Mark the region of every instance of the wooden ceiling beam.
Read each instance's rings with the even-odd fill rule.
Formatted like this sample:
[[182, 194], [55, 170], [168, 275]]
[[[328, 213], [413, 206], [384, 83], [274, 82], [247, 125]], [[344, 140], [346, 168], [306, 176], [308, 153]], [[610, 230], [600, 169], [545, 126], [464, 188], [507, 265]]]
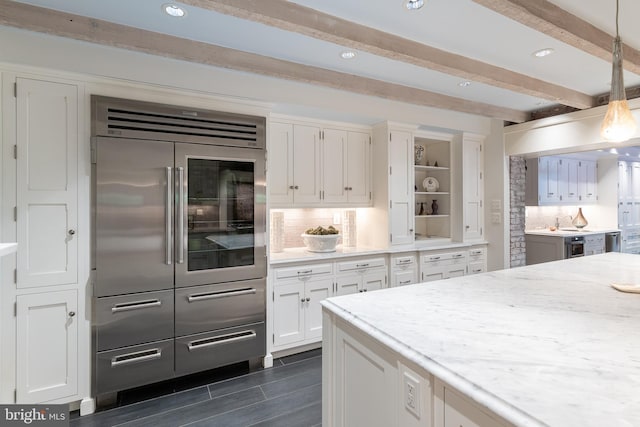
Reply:
[[329, 42], [374, 54], [383, 57], [412, 64], [469, 80], [548, 100], [581, 109], [592, 107], [594, 101], [592, 96], [499, 67], [442, 50], [333, 16], [284, 0], [182, 0], [182, 3], [257, 22], [289, 31], [295, 32]]
[[[502, 15], [572, 46], [611, 63], [614, 36], [610, 35], [587, 22], [564, 10], [546, 0], [473, 0], [473, 1]], [[624, 68], [640, 76], [640, 51], [623, 43], [624, 61]]]
[[495, 118], [517, 123], [527, 121], [528, 114], [520, 111], [462, 99], [444, 95], [420, 89], [296, 63], [177, 37], [104, 21], [7, 0], [0, 0], [0, 25], [8, 26], [110, 46], [181, 60], [305, 83], [422, 106], [426, 106]]

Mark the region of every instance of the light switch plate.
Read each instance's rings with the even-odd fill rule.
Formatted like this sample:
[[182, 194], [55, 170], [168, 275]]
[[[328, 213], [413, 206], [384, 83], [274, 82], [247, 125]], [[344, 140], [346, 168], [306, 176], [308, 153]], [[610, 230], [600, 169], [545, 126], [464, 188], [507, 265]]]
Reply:
[[498, 211], [498, 213], [501, 209], [501, 200], [497, 199], [495, 199], [491, 201], [491, 210], [495, 212]]
[[501, 215], [499, 212], [495, 212], [491, 214], [491, 220], [492, 224], [500, 224], [501, 222]]

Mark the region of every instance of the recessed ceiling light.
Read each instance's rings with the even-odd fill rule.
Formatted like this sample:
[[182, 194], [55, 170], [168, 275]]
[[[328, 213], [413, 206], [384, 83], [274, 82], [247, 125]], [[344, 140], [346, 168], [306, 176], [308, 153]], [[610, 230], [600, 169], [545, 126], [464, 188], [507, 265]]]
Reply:
[[339, 55], [344, 59], [351, 59], [355, 58], [356, 54], [355, 52], [351, 51], [344, 51]]
[[552, 54], [555, 50], [552, 48], [545, 48], [543, 49], [538, 50], [534, 52], [533, 51], [533, 56], [541, 58]]
[[471, 85], [471, 82], [469, 81], [465, 81], [458, 83], [458, 86], [463, 87], [467, 87]]
[[424, 0], [407, 0], [405, 3], [405, 7], [409, 10], [417, 10], [423, 7], [425, 2]]
[[162, 6], [162, 10], [167, 14], [173, 17], [183, 17], [186, 15], [186, 11], [180, 7], [174, 4], [165, 4]]

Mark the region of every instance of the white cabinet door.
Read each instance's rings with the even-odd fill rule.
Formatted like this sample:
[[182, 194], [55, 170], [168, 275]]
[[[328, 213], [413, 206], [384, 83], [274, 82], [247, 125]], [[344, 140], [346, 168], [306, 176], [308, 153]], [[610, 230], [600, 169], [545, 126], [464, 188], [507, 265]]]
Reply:
[[17, 364], [16, 369], [17, 391], [17, 403], [33, 403], [61, 399], [76, 394], [78, 387], [78, 365], [77, 361], [78, 343], [77, 290], [50, 292], [17, 296]]
[[338, 328], [336, 335], [335, 349], [336, 355], [334, 359], [336, 363], [331, 385], [335, 398], [333, 402], [335, 406], [334, 420], [326, 420], [326, 424], [338, 427], [354, 427], [358, 426], [377, 427], [397, 426], [396, 398], [397, 394], [397, 370], [394, 365], [384, 359], [373, 350], [363, 345]]
[[336, 280], [337, 286], [337, 291], [336, 295], [345, 295], [357, 293], [362, 289], [362, 278], [360, 274], [347, 274], [338, 276]]
[[541, 157], [539, 160], [538, 179], [539, 199], [541, 204], [549, 204], [561, 202], [561, 183], [562, 172], [561, 170], [562, 164], [560, 159], [553, 157]]
[[563, 198], [563, 202], [568, 203], [578, 203], [580, 200], [580, 182], [582, 177], [580, 172], [582, 167], [580, 161], [573, 159], [562, 159], [564, 166], [562, 169], [563, 174], [563, 181], [565, 181], [566, 191]]
[[597, 200], [597, 185], [598, 181], [597, 170], [597, 162], [593, 161], [580, 161], [580, 171], [579, 186], [580, 200], [584, 202], [591, 202], [595, 203]]
[[321, 144], [322, 172], [322, 201], [329, 203], [344, 203], [348, 201], [347, 169], [349, 166], [347, 162], [347, 132], [343, 130], [329, 129], [323, 129], [323, 140]]
[[328, 279], [313, 281], [306, 283], [304, 313], [305, 331], [305, 339], [322, 338], [322, 307], [320, 304], [321, 301], [332, 296], [332, 291], [333, 285], [332, 281]]
[[484, 193], [483, 166], [483, 146], [482, 141], [474, 138], [465, 138], [463, 148], [463, 192], [464, 214], [464, 236], [465, 240], [482, 238], [483, 234], [484, 221], [483, 206]]
[[293, 283], [284, 285], [275, 285], [274, 290], [273, 319], [274, 323], [273, 327], [274, 331], [273, 343], [277, 346], [282, 345], [289, 344], [304, 340], [305, 331], [303, 307], [306, 301], [304, 282], [293, 282]]
[[293, 139], [293, 180], [294, 204], [316, 204], [320, 203], [320, 131], [319, 127], [301, 125], [295, 124], [293, 130], [294, 134]]
[[369, 271], [363, 274], [363, 285], [362, 289], [364, 292], [368, 292], [380, 289], [386, 287], [387, 277], [386, 271]]
[[391, 244], [405, 244], [414, 242], [414, 228], [413, 224], [414, 218], [413, 198], [414, 188], [412, 167], [413, 151], [413, 140], [411, 132], [393, 131], [390, 136], [389, 149], [390, 168], [389, 179], [390, 215], [389, 214], [391, 237]]
[[411, 284], [416, 283], [415, 277], [416, 273], [415, 268], [405, 270], [394, 270], [392, 274], [392, 278], [391, 283], [394, 287], [398, 286], [402, 286]]
[[73, 85], [17, 78], [17, 239], [19, 243], [17, 255], [18, 288], [77, 283], [78, 272], [77, 215], [78, 194], [77, 183], [78, 121], [78, 88]]
[[370, 151], [370, 143], [371, 139], [369, 134], [361, 132], [355, 132], [349, 131], [347, 139], [346, 156], [348, 197], [349, 204], [367, 204], [371, 201], [370, 192], [370, 184], [371, 180], [370, 173], [371, 158]]
[[293, 203], [294, 189], [292, 188], [294, 179], [293, 174], [293, 124], [271, 122], [270, 127], [268, 153], [268, 172], [269, 182], [268, 187], [271, 204], [280, 204], [289, 205]]

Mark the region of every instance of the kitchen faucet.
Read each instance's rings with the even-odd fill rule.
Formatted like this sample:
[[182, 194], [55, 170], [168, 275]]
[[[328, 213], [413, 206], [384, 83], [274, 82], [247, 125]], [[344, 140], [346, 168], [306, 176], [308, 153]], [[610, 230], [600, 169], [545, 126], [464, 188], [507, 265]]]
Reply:
[[[555, 226], [558, 230], [560, 227], [560, 217], [556, 217]], [[566, 215], [567, 218], [568, 216], [571, 220], [573, 219], [571, 215]], [[566, 216], [561, 217], [563, 218]]]

